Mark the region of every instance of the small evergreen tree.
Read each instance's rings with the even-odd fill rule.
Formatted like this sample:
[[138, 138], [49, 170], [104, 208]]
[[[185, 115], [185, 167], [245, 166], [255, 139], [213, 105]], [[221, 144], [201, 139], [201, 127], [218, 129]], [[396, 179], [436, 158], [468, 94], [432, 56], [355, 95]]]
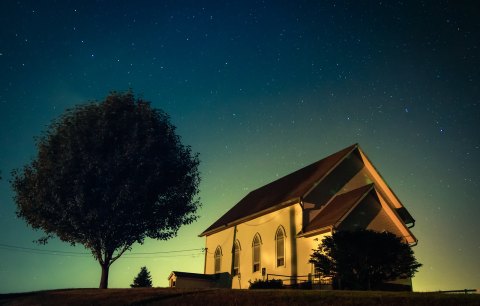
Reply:
[[145, 287], [151, 288], [152, 286], [152, 282], [151, 278], [150, 273], [145, 266], [143, 267], [141, 267], [141, 269], [137, 276], [134, 279], [133, 283], [130, 285], [132, 288]]

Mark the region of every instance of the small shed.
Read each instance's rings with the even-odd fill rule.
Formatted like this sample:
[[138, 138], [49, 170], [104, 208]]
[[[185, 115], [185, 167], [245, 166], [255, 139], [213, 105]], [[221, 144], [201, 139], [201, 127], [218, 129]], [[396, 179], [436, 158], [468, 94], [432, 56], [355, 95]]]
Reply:
[[229, 273], [203, 274], [176, 271], [172, 271], [168, 278], [169, 283], [169, 287], [174, 288], [231, 288], [231, 278]]

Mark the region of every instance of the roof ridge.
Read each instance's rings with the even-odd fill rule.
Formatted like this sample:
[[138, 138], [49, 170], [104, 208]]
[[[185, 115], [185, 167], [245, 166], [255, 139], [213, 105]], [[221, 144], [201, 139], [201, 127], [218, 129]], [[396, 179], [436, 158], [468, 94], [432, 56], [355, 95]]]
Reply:
[[351, 191], [340, 194], [337, 196], [347, 195], [348, 193], [352, 193], [356, 191], [358, 192], [359, 191], [365, 189], [365, 191], [360, 195], [359, 196], [348, 210], [341, 216], [339, 218], [334, 224], [333, 227], [335, 228], [337, 224], [345, 219], [371, 191], [375, 189], [375, 185], [374, 183], [370, 183], [370, 184], [362, 186], [358, 188], [351, 190]]
[[[275, 183], [281, 180], [299, 172], [300, 172], [305, 169], [321, 162], [341, 152], [351, 148], [344, 156], [346, 156], [350, 153], [357, 147], [358, 147], [358, 143], [349, 146], [343, 149], [329, 155], [321, 159], [311, 163], [301, 168], [287, 174], [286, 174], [279, 178], [275, 179], [275, 180], [249, 192], [249, 194], [265, 187]], [[333, 168], [337, 165], [335, 165], [331, 168]]]
[[[325, 174], [312, 184], [312, 185], [309, 190], [302, 195], [302, 199], [308, 196], [320, 183], [323, 179], [337, 167], [340, 163], [344, 161], [347, 156], [352, 153], [355, 149], [359, 148], [358, 143], [354, 143], [356, 144], [350, 146], [327, 157], [325, 158], [327, 158], [338, 153], [343, 152], [341, 151], [347, 151], [341, 159], [338, 160], [337, 163], [332, 166]], [[317, 163], [320, 162], [325, 159], [323, 159], [316, 162]], [[347, 149], [351, 149], [348, 152]], [[315, 164], [315, 163], [311, 164], [311, 165]]]

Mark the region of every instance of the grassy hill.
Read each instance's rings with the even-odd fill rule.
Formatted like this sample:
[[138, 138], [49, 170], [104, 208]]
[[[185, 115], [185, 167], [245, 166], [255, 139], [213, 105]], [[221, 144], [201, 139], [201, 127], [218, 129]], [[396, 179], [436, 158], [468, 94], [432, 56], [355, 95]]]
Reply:
[[381, 292], [331, 291], [303, 290], [246, 290], [212, 289], [203, 290], [187, 289], [155, 288], [149, 289], [138, 288], [134, 289], [69, 289], [0, 295], [0, 305], [204, 305], [273, 305], [277, 306], [310, 305], [336, 305], [341, 306], [346, 305], [350, 306], [377, 305], [399, 305], [403, 306], [416, 305], [432, 306], [437, 305], [475, 305], [480, 306], [480, 295], [476, 294], [407, 293]]

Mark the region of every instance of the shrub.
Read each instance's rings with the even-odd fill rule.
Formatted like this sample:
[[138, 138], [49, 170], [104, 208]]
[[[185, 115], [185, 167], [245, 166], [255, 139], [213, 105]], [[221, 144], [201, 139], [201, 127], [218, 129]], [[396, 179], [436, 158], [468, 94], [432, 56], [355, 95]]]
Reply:
[[249, 281], [250, 285], [249, 289], [280, 289], [284, 288], [282, 280], [277, 279], [265, 280], [257, 280], [257, 279], [253, 282]]

